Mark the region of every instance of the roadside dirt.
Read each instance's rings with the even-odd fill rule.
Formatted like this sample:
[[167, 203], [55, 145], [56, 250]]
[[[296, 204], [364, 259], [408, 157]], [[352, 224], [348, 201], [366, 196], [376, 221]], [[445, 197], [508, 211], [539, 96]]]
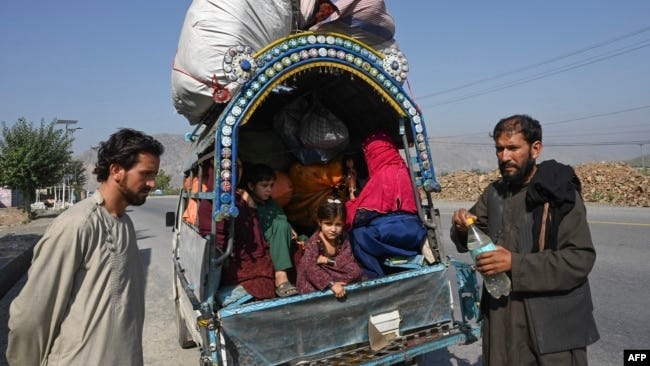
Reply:
[[28, 222], [27, 218], [27, 214], [21, 209], [14, 207], [7, 208], [0, 208], [0, 227], [5, 226], [14, 226], [19, 224], [23, 224]]

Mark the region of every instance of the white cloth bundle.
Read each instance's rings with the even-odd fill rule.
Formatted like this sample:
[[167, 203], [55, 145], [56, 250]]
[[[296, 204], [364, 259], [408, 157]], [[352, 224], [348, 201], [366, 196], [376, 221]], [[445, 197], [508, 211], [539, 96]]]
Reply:
[[233, 95], [241, 84], [228, 78], [224, 69], [224, 59], [231, 48], [238, 45], [248, 46], [254, 52], [264, 47], [273, 41], [290, 34], [292, 22], [291, 0], [193, 0], [187, 12], [181, 32], [171, 77], [173, 103], [178, 113], [186, 117], [191, 125], [196, 125], [214, 102], [213, 97], [215, 90], [213, 86], [215, 82], [229, 90]]

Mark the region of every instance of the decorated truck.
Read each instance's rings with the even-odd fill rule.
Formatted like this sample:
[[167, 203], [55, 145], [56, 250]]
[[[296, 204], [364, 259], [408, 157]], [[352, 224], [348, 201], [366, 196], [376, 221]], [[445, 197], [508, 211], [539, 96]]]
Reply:
[[[408, 62], [392, 37], [395, 29], [382, 1], [221, 1], [194, 0], [186, 16], [173, 69], [172, 88], [175, 108], [189, 120], [192, 131], [185, 135], [189, 146], [183, 167], [184, 183], [176, 211], [167, 214], [167, 224], [172, 227], [173, 296], [180, 347], [197, 347], [201, 365], [387, 365], [417, 361], [419, 356], [453, 344], [470, 343], [478, 338], [478, 290], [473, 267], [443, 254], [441, 220], [431, 194], [439, 190], [422, 113], [403, 87], [408, 73]], [[409, 170], [420, 220], [428, 232], [419, 256], [385, 259], [386, 275], [346, 285], [346, 297], [337, 300], [329, 289], [283, 298], [256, 299], [241, 286], [222, 285], [222, 273], [238, 245], [235, 227], [239, 213], [235, 201], [240, 167], [236, 161], [263, 163], [275, 169], [277, 191], [273, 197], [283, 208], [294, 229], [310, 236], [314, 228], [313, 205], [346, 180], [342, 157], [360, 153], [362, 141], [372, 132], [384, 132], [396, 141]]]

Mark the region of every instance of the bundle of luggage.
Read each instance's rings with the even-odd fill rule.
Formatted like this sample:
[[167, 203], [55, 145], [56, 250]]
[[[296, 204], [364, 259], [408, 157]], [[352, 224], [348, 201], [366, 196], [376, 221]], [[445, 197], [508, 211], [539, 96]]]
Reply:
[[171, 74], [173, 104], [178, 113], [184, 116], [192, 126], [200, 123], [203, 117], [215, 103], [227, 103], [257, 68], [252, 54], [276, 40], [301, 30], [338, 33], [353, 37], [378, 50], [398, 48], [394, 39], [395, 25], [382, 0], [268, 0], [264, 1], [246, 0], [194, 0], [189, 7], [182, 28]]

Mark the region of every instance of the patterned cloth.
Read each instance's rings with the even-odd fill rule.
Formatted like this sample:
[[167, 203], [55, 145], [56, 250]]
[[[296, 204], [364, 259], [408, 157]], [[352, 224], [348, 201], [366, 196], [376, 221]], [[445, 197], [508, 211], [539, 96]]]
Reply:
[[[235, 224], [235, 237], [233, 250], [228, 263], [223, 269], [221, 284], [226, 285], [232, 285], [241, 284], [248, 293], [258, 299], [275, 298], [274, 269], [271, 259], [269, 243], [264, 237], [257, 212], [246, 203], [238, 193], [236, 199], [236, 204], [239, 211]], [[221, 221], [217, 223], [217, 244], [224, 250], [228, 236], [227, 230], [228, 222]]]
[[393, 39], [395, 32], [395, 24], [392, 16], [388, 13], [384, 0], [332, 0], [331, 2], [336, 8], [332, 13], [325, 9], [318, 15], [327, 17], [309, 29], [319, 31], [338, 30], [344, 34], [348, 34], [367, 43], [371, 44], [389, 41]]
[[325, 249], [325, 245], [320, 238], [320, 230], [317, 230], [309, 239], [305, 245], [305, 250], [301, 260], [298, 266], [298, 270], [296, 286], [302, 294], [318, 290], [323, 290], [328, 287], [330, 282], [341, 282], [350, 283], [360, 281], [362, 273], [360, 267], [353, 256], [350, 243], [346, 236], [339, 245], [334, 256], [329, 257], [335, 261], [334, 265], [329, 265], [317, 264], [317, 258], [321, 255], [328, 256]]

